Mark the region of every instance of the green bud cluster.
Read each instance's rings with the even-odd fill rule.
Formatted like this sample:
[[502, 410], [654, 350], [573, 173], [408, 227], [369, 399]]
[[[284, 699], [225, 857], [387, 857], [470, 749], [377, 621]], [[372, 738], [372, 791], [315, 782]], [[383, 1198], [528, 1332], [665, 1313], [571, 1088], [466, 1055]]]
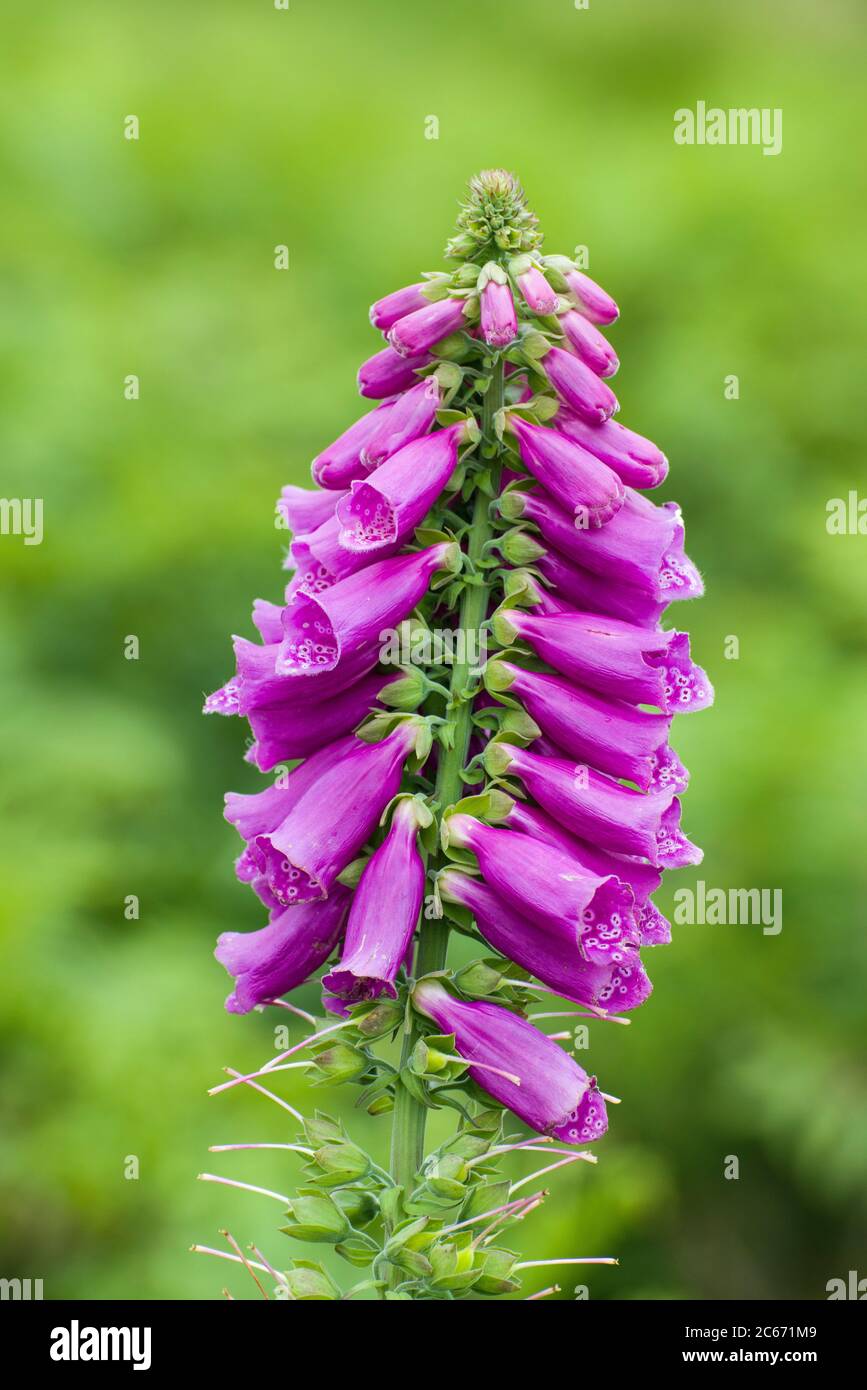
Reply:
[[537, 219], [528, 207], [523, 189], [514, 175], [502, 169], [484, 170], [471, 179], [469, 185], [470, 196], [462, 206], [457, 220], [458, 232], [447, 244], [446, 255], [451, 258], [477, 261], [481, 256], [496, 260], [504, 253], [531, 252], [542, 244], [542, 236], [537, 227]]

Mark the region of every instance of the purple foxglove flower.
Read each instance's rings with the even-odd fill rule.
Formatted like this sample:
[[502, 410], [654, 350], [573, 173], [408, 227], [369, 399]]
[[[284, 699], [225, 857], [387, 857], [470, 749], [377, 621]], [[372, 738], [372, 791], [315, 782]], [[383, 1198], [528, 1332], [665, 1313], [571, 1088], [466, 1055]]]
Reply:
[[459, 446], [466, 434], [466, 422], [459, 422], [408, 444], [384, 463], [367, 480], [353, 482], [350, 494], [343, 498], [337, 508], [336, 515], [340, 526], [339, 543], [351, 552], [370, 553], [390, 545], [403, 544], [424, 518], [445, 487], [457, 466]]
[[553, 315], [557, 309], [558, 297], [538, 267], [530, 265], [528, 269], [516, 275], [517, 284], [528, 307], [533, 313], [543, 316]]
[[[382, 424], [393, 405], [393, 401], [383, 401], [380, 405], [369, 411], [346, 430], [326, 449], [321, 452], [311, 463], [312, 480], [319, 486], [328, 490], [344, 490], [353, 478], [364, 476], [366, 470], [361, 460], [360, 453], [363, 446]], [[383, 395], [391, 395], [387, 390]]]
[[428, 303], [397, 321], [387, 334], [390, 347], [403, 358], [412, 359], [428, 352], [436, 343], [465, 326], [465, 300], [450, 297], [433, 303]]
[[[532, 606], [541, 604], [538, 612], [561, 612], [578, 610], [606, 615], [639, 625], [656, 628], [667, 603], [621, 581], [615, 585], [568, 559], [557, 549], [548, 550], [523, 529], [507, 533], [499, 544], [503, 555], [510, 563], [519, 567], [532, 565], [539, 575], [532, 583], [525, 582], [526, 602]], [[507, 502], [510, 510], [516, 510], [510, 493], [500, 499], [501, 512]], [[571, 530], [571, 523], [566, 516], [567, 527]]]
[[411, 612], [427, 590], [431, 578], [438, 569], [454, 569], [461, 562], [457, 543], [443, 542], [416, 553], [379, 561], [333, 586], [317, 596], [299, 593], [283, 612], [284, 637], [276, 663], [276, 674], [316, 678], [375, 649], [382, 631], [394, 627]]
[[592, 424], [602, 424], [619, 409], [617, 398], [607, 385], [578, 357], [564, 349], [552, 347], [541, 360], [545, 371], [558, 396], [582, 418]]
[[397, 802], [387, 836], [366, 865], [353, 898], [340, 962], [323, 980], [323, 987], [349, 1002], [378, 998], [383, 993], [393, 998], [397, 996], [394, 982], [409, 948], [424, 898], [425, 865], [417, 846], [419, 824], [430, 823], [431, 818], [414, 798], [402, 798]]
[[611, 418], [600, 425], [593, 425], [568, 409], [561, 408], [557, 415], [557, 429], [612, 468], [625, 483], [635, 488], [652, 488], [658, 486], [668, 474], [668, 461], [655, 444]]
[[325, 772], [353, 750], [358, 741], [352, 734], [325, 747], [291, 772], [260, 792], [254, 794], [226, 792], [224, 818], [236, 828], [240, 836], [248, 843], [276, 828], [285, 818], [301, 797]]
[[567, 271], [565, 275], [571, 293], [575, 300], [578, 311], [593, 323], [604, 325], [614, 322], [619, 317], [619, 309], [613, 298], [584, 273], [574, 268]]
[[562, 316], [561, 325], [573, 350], [592, 372], [601, 377], [609, 377], [615, 374], [619, 367], [619, 360], [614, 350], [602, 333], [586, 317], [574, 310], [569, 310]]
[[521, 460], [532, 475], [561, 505], [593, 527], [604, 526], [615, 514], [623, 502], [624, 488], [616, 473], [554, 429], [532, 425], [514, 413], [508, 416], [508, 428], [516, 436]]
[[487, 345], [495, 347], [504, 347], [513, 342], [517, 335], [517, 317], [509, 283], [499, 283], [494, 279], [489, 279], [482, 290], [480, 297], [480, 319], [482, 335]]
[[429, 301], [424, 297], [425, 282], [423, 281], [394, 291], [377, 301], [371, 306], [369, 315], [371, 324], [385, 333], [400, 319], [426, 306]]
[[635, 896], [635, 913], [641, 947], [666, 944], [671, 940], [671, 926], [653, 903], [650, 895], [659, 888], [662, 878], [661, 871], [640, 860], [613, 855], [572, 835], [543, 812], [522, 802], [509, 798], [511, 805], [501, 819], [502, 824], [551, 844], [576, 860], [586, 871], [602, 876], [613, 874], [629, 884]]
[[561, 674], [604, 695], [636, 704], [651, 704], [668, 714], [704, 709], [713, 702], [713, 690], [704, 671], [690, 660], [688, 634], [675, 631], [653, 631], [611, 618], [579, 612], [540, 616], [518, 609], [499, 610], [493, 621], [495, 637], [505, 646], [522, 639]]
[[254, 740], [252, 761], [263, 773], [272, 770], [277, 764], [307, 757], [356, 727], [375, 705], [378, 693], [387, 685], [387, 677], [375, 671], [365, 675], [356, 683], [326, 700], [297, 699], [251, 711], [248, 717]]
[[[393, 347], [387, 346], [366, 361], [359, 369], [357, 378], [359, 393], [366, 398], [381, 399], [399, 394], [418, 383], [417, 371], [428, 364], [430, 356], [424, 352], [412, 357], [406, 357], [395, 351]], [[345, 486], [350, 479], [342, 477], [337, 486]], [[316, 477], [316, 482], [323, 482], [322, 478]]]
[[641, 590], [625, 583], [615, 584], [567, 560], [555, 549], [533, 561], [540, 575], [554, 589], [547, 592], [560, 600], [560, 611], [576, 609], [610, 616], [635, 625], [656, 628], [667, 604], [663, 601], [654, 599]]
[[513, 490], [500, 498], [500, 511], [509, 519], [530, 521], [538, 528], [544, 540], [572, 562], [618, 584], [626, 582], [661, 603], [700, 596], [703, 591], [701, 576], [683, 551], [683, 526], [680, 509], [674, 501], [658, 506], [628, 487], [622, 507], [604, 527], [595, 529], [576, 527], [570, 516], [542, 491]]
[[333, 516], [336, 503], [343, 494], [343, 491], [304, 488], [293, 485], [286, 485], [282, 490], [277, 509], [285, 521], [287, 527], [294, 535], [304, 535], [316, 530]]
[[540, 757], [529, 750], [505, 743], [490, 743], [484, 755], [489, 772], [495, 776], [510, 775], [519, 777], [535, 801], [555, 820], [577, 836], [612, 853], [642, 857], [656, 868], [680, 867], [701, 862], [702, 852], [679, 830], [680, 804], [671, 791], [645, 793], [634, 791], [608, 777], [573, 761]]
[[583, 959], [575, 947], [564, 942], [561, 937], [514, 910], [483, 881], [450, 867], [439, 876], [438, 887], [444, 899], [462, 904], [472, 912], [480, 933], [493, 948], [530, 972], [558, 996], [608, 1012], [624, 1012], [640, 1005], [651, 994], [651, 986], [635, 948], [622, 948], [622, 961], [593, 964]]
[[428, 376], [412, 387], [396, 400], [380, 426], [361, 450], [361, 460], [368, 471], [375, 469], [410, 442], [426, 434], [434, 422], [440, 403], [440, 391], [435, 376]]
[[327, 901], [311, 903], [285, 910], [264, 928], [249, 933], [227, 932], [220, 936], [214, 953], [217, 959], [235, 979], [235, 988], [226, 1001], [226, 1009], [231, 1013], [245, 1014], [258, 1005], [288, 992], [304, 982], [324, 963], [336, 945], [346, 916], [350, 893], [339, 885]]
[[[302, 792], [280, 825], [255, 839], [255, 850], [263, 856], [263, 871], [277, 900], [287, 906], [329, 896], [339, 875], [356, 856], [378, 824], [382, 812], [399, 790], [404, 763], [416, 743], [419, 721], [413, 717], [399, 722], [392, 732], [376, 744], [353, 738], [347, 751], [332, 759]], [[286, 778], [290, 785], [297, 772]], [[298, 771], [308, 768], [305, 762]]]
[[[237, 636], [233, 639], [236, 662], [236, 675], [206, 699], [203, 712], [246, 716], [255, 710], [303, 698], [304, 688], [294, 677], [278, 676], [275, 669], [280, 643], [261, 645]], [[341, 692], [376, 664], [376, 652], [364, 652], [352, 661], [342, 664], [339, 670], [320, 675], [309, 693], [311, 698], [328, 699]]]
[[[366, 554], [348, 551], [341, 541], [342, 524], [335, 509], [335, 514], [315, 531], [295, 538], [290, 548], [288, 563], [295, 566], [295, 573], [287, 589], [287, 600], [293, 600], [297, 594], [319, 594], [366, 567], [370, 560]], [[393, 545], [387, 553], [394, 554], [400, 546]]]
[[[590, 962], [603, 964], [621, 959], [617, 954], [625, 946], [635, 946], [639, 942], [634, 916], [634, 896], [630, 887], [613, 874], [601, 878], [583, 871], [576, 860], [550, 845], [525, 835], [516, 840], [515, 832], [487, 825], [472, 816], [458, 812], [448, 819], [448, 843], [471, 850], [478, 859], [484, 877], [497, 894], [514, 909], [552, 931]], [[511, 752], [511, 745], [496, 745]]]
[[495, 660], [487, 664], [485, 679], [489, 692], [506, 692], [517, 698], [545, 735], [552, 739], [568, 756], [586, 762], [603, 773], [635, 782], [643, 791], [664, 789], [680, 792], [686, 789], [689, 776], [667, 743], [673, 716], [646, 712], [619, 701], [608, 700], [577, 687], [562, 678], [530, 671], [507, 661]]
[[461, 1001], [450, 995], [439, 981], [425, 978], [414, 987], [413, 1002], [418, 1010], [433, 1021], [444, 1034], [454, 1034], [456, 1051], [470, 1064], [469, 1077], [534, 1130], [567, 1144], [584, 1144], [601, 1138], [608, 1128], [604, 1101], [598, 1091], [595, 1077], [589, 1077], [570, 1055], [521, 1017], [500, 1006], [483, 1001]]
[[287, 776], [261, 792], [250, 794], [226, 793], [224, 818], [234, 826], [245, 841], [245, 848], [235, 862], [236, 875], [240, 882], [249, 884], [265, 904], [278, 915], [285, 906], [285, 900], [279, 899], [272, 890], [268, 876], [268, 857], [258, 843], [258, 839], [278, 827], [309, 788], [315, 785], [317, 778], [338, 762], [354, 746], [351, 736], [321, 750]]

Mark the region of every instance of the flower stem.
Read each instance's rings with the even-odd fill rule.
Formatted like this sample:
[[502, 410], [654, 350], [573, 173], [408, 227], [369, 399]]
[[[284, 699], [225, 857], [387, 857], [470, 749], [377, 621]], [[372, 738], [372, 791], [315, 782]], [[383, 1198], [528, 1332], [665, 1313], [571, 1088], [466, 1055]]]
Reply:
[[[461, 772], [465, 764], [472, 726], [472, 700], [460, 698], [470, 679], [471, 664], [468, 656], [464, 661], [456, 661], [452, 669], [450, 688], [452, 707], [449, 714], [455, 724], [451, 749], [441, 749], [435, 794], [441, 811], [461, 798], [463, 791]], [[391, 1171], [396, 1183], [411, 1191], [424, 1155], [426, 1108], [400, 1084], [397, 1089], [392, 1132]], [[444, 969], [446, 961], [449, 935], [448, 921], [443, 919], [425, 921], [420, 934], [415, 971], [417, 976]], [[465, 638], [462, 649], [468, 653], [474, 648], [469, 635], [478, 632], [487, 617], [488, 585], [476, 583], [464, 587], [459, 612], [459, 627]], [[493, 533], [489, 518], [489, 497], [480, 489], [476, 490], [467, 547], [468, 558], [477, 566]], [[493, 422], [495, 414], [503, 405], [504, 377], [502, 360], [498, 360], [492, 370], [491, 381], [483, 400], [482, 443], [498, 444]], [[415, 1030], [410, 1027], [404, 1035], [402, 1063], [409, 1057], [416, 1040]]]

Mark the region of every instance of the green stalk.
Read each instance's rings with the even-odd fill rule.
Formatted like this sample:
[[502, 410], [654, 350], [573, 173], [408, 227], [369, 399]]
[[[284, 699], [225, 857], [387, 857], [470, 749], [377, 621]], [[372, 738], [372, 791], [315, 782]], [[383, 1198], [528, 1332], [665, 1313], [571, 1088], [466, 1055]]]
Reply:
[[[466, 660], [453, 665], [450, 688], [455, 703], [451, 715], [455, 725], [453, 746], [447, 751], [441, 749], [436, 786], [436, 798], [441, 811], [461, 798], [463, 791], [461, 772], [465, 764], [472, 726], [472, 701], [457, 699], [469, 681], [470, 661]], [[402, 1086], [398, 1084], [393, 1117], [391, 1156], [391, 1171], [394, 1181], [410, 1193], [424, 1155], [426, 1108]], [[423, 921], [417, 953], [416, 976], [444, 969], [448, 950], [449, 928], [447, 920]], [[459, 613], [459, 627], [465, 635], [479, 630], [487, 616], [488, 588], [486, 584], [470, 584], [463, 591]], [[474, 564], [479, 561], [492, 534], [489, 516], [489, 499], [479, 488], [475, 495], [467, 552]], [[495, 414], [503, 405], [504, 378], [502, 361], [498, 361], [483, 401], [482, 429], [483, 441], [498, 445], [493, 423]], [[418, 1036], [412, 1027], [403, 1034], [402, 1064], [406, 1062]]]

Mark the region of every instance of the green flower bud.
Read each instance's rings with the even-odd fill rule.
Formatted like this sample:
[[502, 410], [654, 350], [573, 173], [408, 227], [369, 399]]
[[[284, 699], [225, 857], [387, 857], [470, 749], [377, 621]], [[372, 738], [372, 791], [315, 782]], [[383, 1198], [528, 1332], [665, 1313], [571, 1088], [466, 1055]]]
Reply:
[[463, 259], [473, 254], [477, 246], [477, 240], [468, 234], [460, 234], [451, 238], [446, 247], [445, 254], [448, 258]]
[[317, 1243], [335, 1244], [344, 1239], [350, 1233], [351, 1225], [344, 1212], [329, 1195], [299, 1195], [289, 1203], [288, 1214], [291, 1218], [288, 1224], [280, 1228], [282, 1232], [297, 1239]]
[[503, 661], [494, 658], [487, 663], [484, 674], [484, 684], [489, 693], [504, 693], [508, 691], [513, 683], [514, 677]]
[[309, 1144], [317, 1148], [321, 1144], [334, 1141], [339, 1142], [346, 1138], [346, 1133], [342, 1123], [324, 1112], [317, 1109], [313, 1117], [307, 1118], [304, 1122], [305, 1133]]
[[300, 1301], [337, 1301], [340, 1297], [340, 1291], [322, 1266], [315, 1263], [298, 1260], [286, 1273], [286, 1280], [291, 1298]]
[[491, 628], [496, 641], [503, 647], [511, 647], [517, 636], [517, 629], [510, 623], [508, 610], [501, 607], [494, 614], [491, 620]]
[[529, 332], [521, 339], [521, 347], [525, 356], [534, 364], [546, 355], [550, 349], [551, 344], [546, 336], [538, 332]]
[[[433, 350], [437, 356], [455, 363], [463, 362], [469, 357], [471, 350], [461, 335], [452, 334], [435, 344]], [[473, 316], [468, 313], [467, 317], [468, 321]]]
[[501, 539], [500, 547], [503, 554], [510, 564], [520, 567], [524, 567], [532, 564], [547, 553], [545, 548], [541, 545], [526, 531], [516, 529], [509, 532]]
[[415, 710], [425, 699], [429, 690], [429, 683], [423, 672], [417, 667], [399, 667], [401, 674], [384, 686], [378, 693], [379, 700], [389, 708], [405, 711]]
[[346, 1189], [337, 1192], [333, 1197], [354, 1227], [363, 1229], [376, 1219], [380, 1213], [379, 1203], [372, 1192], [362, 1189]]
[[511, 1276], [517, 1257], [509, 1251], [493, 1248], [489, 1248], [477, 1255], [477, 1261], [481, 1268], [481, 1273], [475, 1285], [477, 1292], [493, 1295], [501, 1295], [517, 1291], [520, 1287], [520, 1280]]
[[489, 775], [493, 777], [501, 777], [506, 774], [511, 764], [512, 756], [507, 743], [491, 741], [486, 748], [482, 756], [484, 766]]
[[425, 283], [421, 289], [422, 296], [430, 302], [436, 302], [446, 298], [452, 281], [452, 276], [446, 272], [430, 272], [425, 275]]
[[440, 1156], [430, 1167], [425, 1175], [427, 1186], [435, 1196], [454, 1201], [460, 1200], [464, 1194], [464, 1187], [469, 1171], [464, 1160], [457, 1154]]
[[351, 1142], [324, 1145], [315, 1152], [313, 1162], [322, 1172], [317, 1179], [318, 1185], [339, 1186], [353, 1182], [367, 1175], [370, 1170], [371, 1162], [367, 1154]]
[[510, 967], [505, 961], [500, 964], [492, 959], [482, 959], [471, 962], [455, 975], [455, 982], [463, 995], [473, 998], [484, 998], [497, 992]]
[[370, 1063], [364, 1053], [344, 1042], [340, 1041], [332, 1044], [312, 1057], [312, 1062], [319, 1074], [320, 1084], [329, 1084], [334, 1085], [356, 1080], [368, 1070]]
[[480, 267], [476, 264], [469, 262], [460, 267], [454, 274], [454, 281], [456, 285], [462, 288], [470, 288], [476, 286]]
[[525, 504], [525, 495], [520, 488], [510, 488], [501, 495], [498, 500], [497, 508], [501, 516], [505, 519], [513, 522], [518, 520], [523, 516]]
[[356, 1028], [366, 1041], [372, 1041], [387, 1035], [402, 1025], [404, 1014], [403, 1008], [395, 1001], [383, 1000], [352, 1017]]

